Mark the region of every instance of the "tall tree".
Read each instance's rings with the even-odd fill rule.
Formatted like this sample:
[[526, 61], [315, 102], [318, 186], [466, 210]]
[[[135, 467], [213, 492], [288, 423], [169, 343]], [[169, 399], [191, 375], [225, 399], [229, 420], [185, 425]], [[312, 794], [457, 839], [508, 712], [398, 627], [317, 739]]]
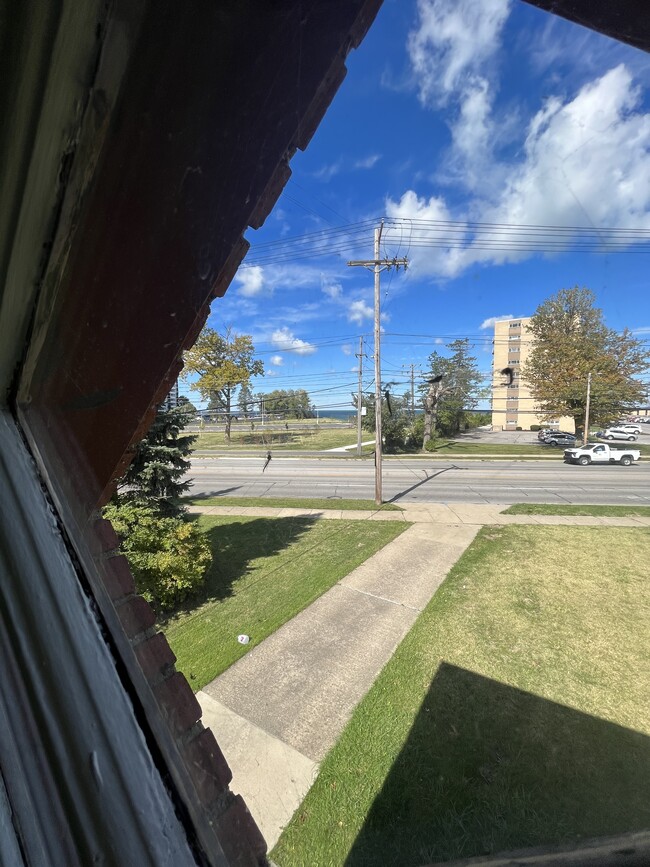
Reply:
[[182, 433], [185, 424], [195, 416], [196, 410], [190, 402], [181, 398], [178, 406], [169, 408], [164, 405], [159, 408], [151, 428], [138, 445], [132, 462], [123, 477], [119, 480], [117, 492], [102, 514], [111, 521], [120, 539], [120, 549], [127, 557], [139, 592], [156, 607], [165, 608], [173, 607], [202, 585], [206, 570], [213, 560], [209, 541], [194, 522], [190, 521], [179, 497], [192, 486], [189, 481], [180, 481], [190, 467], [188, 456], [196, 437]]
[[597, 424], [607, 424], [646, 398], [646, 386], [635, 377], [647, 370], [650, 362], [650, 353], [626, 328], [621, 334], [605, 325], [602, 312], [595, 304], [594, 293], [585, 288], [560, 289], [538, 307], [529, 324], [532, 340], [529, 357], [520, 374], [529, 387], [541, 414], [552, 419], [563, 415], [573, 417], [577, 434], [584, 430], [588, 373], [591, 373], [590, 420]]
[[466, 411], [472, 410], [486, 393], [486, 389], [481, 386], [482, 377], [478, 369], [477, 359], [470, 354], [470, 344], [467, 337], [450, 342], [446, 348], [452, 355], [444, 356], [435, 351], [429, 356], [428, 363], [429, 368], [425, 376], [425, 383], [419, 389], [424, 401], [425, 411], [423, 449], [439, 427], [446, 435], [454, 435], [463, 427]]
[[229, 328], [223, 336], [213, 329], [205, 327], [193, 347], [184, 354], [184, 364], [183, 377], [187, 378], [191, 374], [198, 374], [198, 378], [192, 385], [225, 415], [225, 437], [229, 442], [233, 411], [233, 398], [236, 389], [249, 383], [252, 376], [261, 375], [264, 371], [263, 361], [252, 358], [255, 352], [251, 337], [247, 335], [236, 335]]
[[159, 408], [152, 426], [136, 448], [134, 458], [122, 478], [118, 481], [119, 500], [133, 500], [151, 507], [158, 513], [165, 516], [179, 516], [185, 512], [180, 502], [181, 495], [189, 489], [191, 482], [181, 480], [190, 466], [189, 456], [196, 436], [181, 433], [194, 414], [185, 404], [169, 409]]
[[190, 400], [185, 396], [181, 395], [178, 399], [178, 405], [184, 407], [187, 412], [193, 414], [189, 417], [194, 417], [198, 414], [198, 410]]
[[241, 383], [237, 397], [237, 401], [239, 414], [244, 416], [244, 418], [248, 418], [253, 411], [254, 403], [253, 393], [248, 382]]
[[[418, 424], [413, 421], [410, 410], [410, 391], [401, 397], [393, 393], [394, 383], [389, 382], [382, 385], [382, 432], [383, 448], [386, 453], [394, 453], [402, 451], [414, 452], [419, 450], [421, 435]], [[366, 407], [366, 413], [362, 418], [362, 429], [375, 433], [375, 425], [376, 413], [374, 393], [362, 394], [362, 407]]]
[[304, 389], [291, 390], [278, 389], [265, 394], [259, 394], [259, 398], [264, 400], [265, 411], [271, 414], [298, 419], [313, 418], [316, 414], [308, 394]]

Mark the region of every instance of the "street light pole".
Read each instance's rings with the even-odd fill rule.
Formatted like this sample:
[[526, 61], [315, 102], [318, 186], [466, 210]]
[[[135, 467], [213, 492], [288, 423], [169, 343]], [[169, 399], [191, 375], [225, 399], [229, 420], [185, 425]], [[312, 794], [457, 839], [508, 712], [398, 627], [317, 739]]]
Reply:
[[591, 379], [593, 373], [589, 372], [587, 380], [587, 390], [585, 412], [585, 424], [583, 438], [583, 446], [587, 445], [589, 433], [590, 398], [591, 384]]
[[363, 370], [363, 336], [360, 336], [359, 349], [358, 387], [357, 398], [357, 456], [361, 457], [362, 449], [362, 392]]
[[380, 277], [381, 266], [379, 258], [380, 254], [380, 243], [383, 224], [383, 220], [379, 227], [375, 229], [374, 236], [374, 362], [375, 388], [375, 501], [377, 505], [381, 505], [383, 500], [382, 483], [382, 412], [380, 345]]

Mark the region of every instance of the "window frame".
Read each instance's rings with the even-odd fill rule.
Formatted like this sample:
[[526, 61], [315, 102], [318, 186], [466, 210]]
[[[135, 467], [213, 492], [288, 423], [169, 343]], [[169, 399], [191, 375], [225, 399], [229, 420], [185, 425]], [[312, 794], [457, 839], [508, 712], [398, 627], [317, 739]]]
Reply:
[[[4, 556], [11, 560], [14, 580], [0, 601], [22, 600], [26, 625], [9, 636], [23, 650], [12, 681], [26, 692], [22, 718], [4, 719], [15, 737], [13, 753], [0, 752], [5, 786], [18, 840], [30, 820], [50, 826], [45, 838], [35, 833], [30, 863], [86, 863], [99, 852], [118, 863], [184, 863], [253, 865], [264, 863], [266, 847], [242, 799], [228, 790], [230, 772], [211, 733], [200, 723], [200, 707], [160, 633], [149, 606], [138, 596], [115, 535], [99, 511], [181, 367], [181, 356], [207, 318], [210, 301], [224, 293], [248, 247], [241, 233], [262, 224], [289, 176], [288, 161], [298, 147], [305, 148], [345, 73], [344, 58], [363, 38], [382, 0], [335, 0], [335, 10], [293, 1], [280, 10], [255, 0], [259, 16], [233, 4], [226, 17], [215, 4], [117, 0], [81, 8], [71, 0], [63, 0], [50, 17], [17, 19], [17, 44], [40, 40], [39, 91], [13, 132], [24, 151], [24, 189], [15, 183], [9, 210], [18, 215], [0, 244], [0, 268], [8, 261], [1, 298], [0, 399], [8, 473], [18, 468], [23, 475], [10, 486], [13, 509], [0, 514]], [[59, 675], [70, 674], [68, 687], [87, 709], [83, 719], [102, 746], [89, 751], [70, 722], [71, 709], [59, 704], [38, 678], [38, 659], [47, 659], [46, 638], [58, 642]], [[181, 240], [177, 285], [158, 285], [154, 266], [167, 252], [164, 241], [154, 250], [145, 243], [161, 224], [161, 214], [177, 221], [171, 236]], [[115, 253], [103, 249], [111, 233], [132, 246], [126, 271], [150, 267], [142, 294], [120, 283], [96, 287], [123, 252], [114, 237]], [[95, 386], [126, 347], [141, 380], [123, 376], [119, 395]], [[126, 783], [104, 787], [113, 751], [135, 751], [139, 760], [123, 767]], [[37, 798], [37, 771], [64, 767], [67, 755], [71, 777], [53, 773], [48, 799]], [[99, 688], [106, 682], [121, 699], [128, 724], [106, 725], [114, 705]], [[142, 217], [139, 235], [120, 237], [119, 206]], [[32, 597], [40, 587], [44, 605], [33, 611], [19, 579], [29, 569]], [[81, 831], [75, 806], [80, 802], [93, 814]], [[136, 321], [122, 342], [114, 338], [130, 317]], [[64, 616], [86, 618], [77, 636]], [[270, 80], [254, 72], [259, 62], [275, 70]], [[53, 627], [32, 643], [32, 632], [50, 620]], [[146, 186], [148, 170], [159, 171], [162, 183]], [[224, 144], [226, 160], [211, 152], [215, 142]], [[9, 693], [1, 693], [0, 716], [9, 706]], [[219, 226], [208, 220], [218, 200]], [[255, 62], [234, 64], [232, 57], [251, 57]], [[174, 189], [179, 209], [169, 202], [168, 189]], [[178, 77], [177, 68], [187, 68], [189, 82]], [[25, 757], [25, 767], [12, 763], [11, 756]], [[30, 552], [40, 554], [39, 569], [30, 560]], [[125, 309], [138, 300], [141, 315]], [[196, 159], [210, 152], [213, 165]], [[185, 66], [177, 60], [184, 53], [192, 58]], [[59, 552], [50, 564], [47, 550]], [[239, 136], [254, 144], [243, 148]]]

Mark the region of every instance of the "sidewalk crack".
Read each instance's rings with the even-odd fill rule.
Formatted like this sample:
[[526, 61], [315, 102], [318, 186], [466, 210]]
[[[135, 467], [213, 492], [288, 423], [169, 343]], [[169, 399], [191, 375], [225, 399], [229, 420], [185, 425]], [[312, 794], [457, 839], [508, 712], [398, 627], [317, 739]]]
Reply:
[[354, 592], [389, 603], [398, 607], [402, 607], [417, 612], [422, 611], [422, 608], [417, 607], [381, 596], [376, 594], [343, 584], [339, 581], [339, 585], [344, 589]]

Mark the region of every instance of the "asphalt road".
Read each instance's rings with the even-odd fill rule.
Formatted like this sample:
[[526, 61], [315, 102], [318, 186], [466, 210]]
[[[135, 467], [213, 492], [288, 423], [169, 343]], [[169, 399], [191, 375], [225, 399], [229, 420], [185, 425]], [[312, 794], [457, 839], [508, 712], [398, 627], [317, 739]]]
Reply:
[[[397, 499], [407, 502], [452, 502], [506, 504], [518, 502], [592, 504], [611, 504], [650, 503], [650, 461], [642, 461], [628, 468], [615, 465], [581, 467], [553, 461], [449, 461], [403, 458], [384, 461], [383, 500]], [[263, 473], [264, 458], [227, 456], [216, 458], [195, 458], [189, 477], [193, 479], [192, 495], [209, 494], [213, 495], [340, 498], [374, 499], [374, 465], [372, 459], [361, 460], [303, 457], [274, 457]]]

